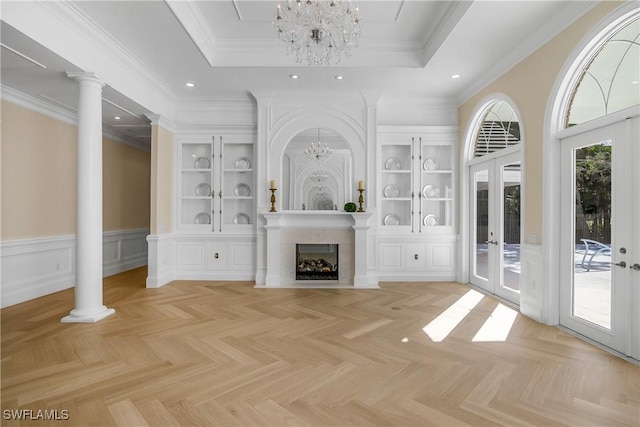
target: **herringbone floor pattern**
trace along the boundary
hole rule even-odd
[[[62,324],[59,320],[73,308],[72,289],[2,310],[2,425],[119,426],[351,426],[508,425],[639,426],[640,369],[568,334],[518,315],[505,341],[479,343],[471,340],[499,303],[486,296],[442,342],[433,342],[422,329],[470,290],[459,283],[385,283],[380,290],[255,289],[249,282],[178,281],[159,289],[144,289],[145,267],[105,279],[105,304],[116,309],[115,314],[95,324]],[[68,411],[69,420],[7,420],[8,411],[19,409]]]

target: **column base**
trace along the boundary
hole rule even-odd
[[[354,288],[363,289],[380,289],[379,285],[375,283],[370,283],[369,278],[369,277],[365,275],[366,276],[354,276]]]
[[[72,310],[69,315],[61,319],[61,323],[94,323],[110,315],[115,313],[115,309],[109,308],[103,306],[103,310],[93,313],[80,315],[73,312],[76,310]]]

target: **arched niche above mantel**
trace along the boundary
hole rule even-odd
[[[353,164],[353,154],[349,145],[339,134],[330,129],[312,128],[300,132],[291,139],[284,151],[282,166],[283,189],[282,193],[282,210],[324,210],[341,209],[346,202],[352,200]],[[311,143],[319,141],[333,150],[331,158],[318,164],[306,157],[305,150]],[[326,173],[326,178],[320,182],[314,179],[314,175],[320,172]]]

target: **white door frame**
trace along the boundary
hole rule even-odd
[[[518,151],[522,151],[521,162],[521,172],[522,176],[521,189],[521,224],[526,224],[526,150],[524,137],[526,133],[525,124],[522,120],[522,116],[514,101],[507,95],[500,93],[493,93],[481,99],[476,106],[473,112],[462,142],[463,147],[460,153],[460,178],[459,182],[460,202],[459,218],[460,230],[458,258],[458,272],[456,280],[462,283],[470,283],[470,267],[471,263],[470,256],[470,202],[471,190],[469,185],[470,181],[470,165],[500,155]],[[510,104],[519,122],[521,140],[519,144],[476,159],[474,154],[477,135],[486,114],[492,105],[500,101],[504,101]],[[520,234],[524,237],[524,228]]]
[[[560,183],[560,139],[590,128],[600,127],[620,120],[638,113],[639,107],[633,107],[580,125],[565,129],[565,120],[570,104],[573,89],[579,80],[584,70],[597,50],[616,32],[639,13],[636,2],[626,2],[603,19],[588,32],[574,49],[559,73],[550,94],[545,112],[543,133],[542,214],[542,243],[543,269],[540,304],[538,308],[540,315],[539,321],[551,325],[559,325],[560,264],[560,196],[558,190]]]
[[[509,164],[518,163],[522,166],[522,152],[521,143],[475,159],[469,163],[469,215],[468,222],[470,231],[469,236],[469,252],[468,257],[470,265],[469,282],[497,296],[505,299],[518,306],[520,302],[520,293],[504,286],[503,269],[503,249],[502,244],[504,240],[503,229],[503,194],[504,188],[502,172],[502,167]],[[476,206],[473,177],[476,171],[487,170],[489,187],[488,212],[489,219],[488,230],[492,233],[489,237],[487,265],[488,269],[486,278],[473,275],[474,256],[476,252],[475,240],[476,230]],[[521,203],[523,198],[522,185],[522,171],[521,174]],[[520,224],[522,234],[522,216]]]
[[[631,321],[632,303],[632,289],[640,288],[640,272],[636,275],[629,267],[637,258],[640,263],[640,253],[635,251],[639,244],[633,241],[633,236],[638,234],[639,223],[631,218],[639,216],[637,211],[632,215],[633,201],[636,197],[631,193],[640,190],[634,178],[633,136],[630,125],[631,119],[626,119],[599,128],[591,129],[561,139],[561,185],[558,191],[562,194],[561,207],[561,261],[560,320],[562,325],[597,342],[625,355],[631,355],[634,328]],[[575,218],[575,181],[574,150],[604,141],[609,139],[613,142],[611,188],[612,209],[611,263],[626,262],[624,266],[611,265],[611,299],[610,328],[597,325],[573,314],[573,306],[575,250],[574,224]],[[626,247],[626,253],[619,253],[622,247]],[[635,137],[637,145],[638,141],[636,132]],[[634,120],[637,126],[637,116]]]

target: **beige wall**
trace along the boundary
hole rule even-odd
[[[576,46],[591,28],[609,13],[624,2],[602,2],[583,17],[491,84],[478,93],[459,108],[460,138],[461,144],[464,144],[464,138],[470,124],[471,116],[481,100],[491,94],[501,93],[510,97],[521,114],[520,120],[524,131],[523,136],[526,163],[525,180],[525,215],[524,236],[534,235],[541,244],[542,230],[542,174],[544,114],[553,85],[561,69]]]
[[[110,231],[132,229],[149,228],[150,220],[150,182],[151,154],[116,141],[104,138],[103,143],[103,230]]]
[[[54,119],[2,100],[2,160],[1,185],[2,217],[2,239],[7,240],[75,234],[76,222],[77,128],[70,124]]]
[[[2,240],[22,239],[76,234],[77,155],[77,127],[3,100],[1,104],[2,122],[1,191],[2,213],[1,222]],[[105,139],[103,143],[103,227],[105,231],[145,228],[149,227],[150,154],[114,141]]]
[[[174,138],[172,133],[161,126],[152,125],[152,138],[151,157],[152,161],[151,172],[151,205],[150,234],[164,234],[172,232],[173,216],[173,166]]]

